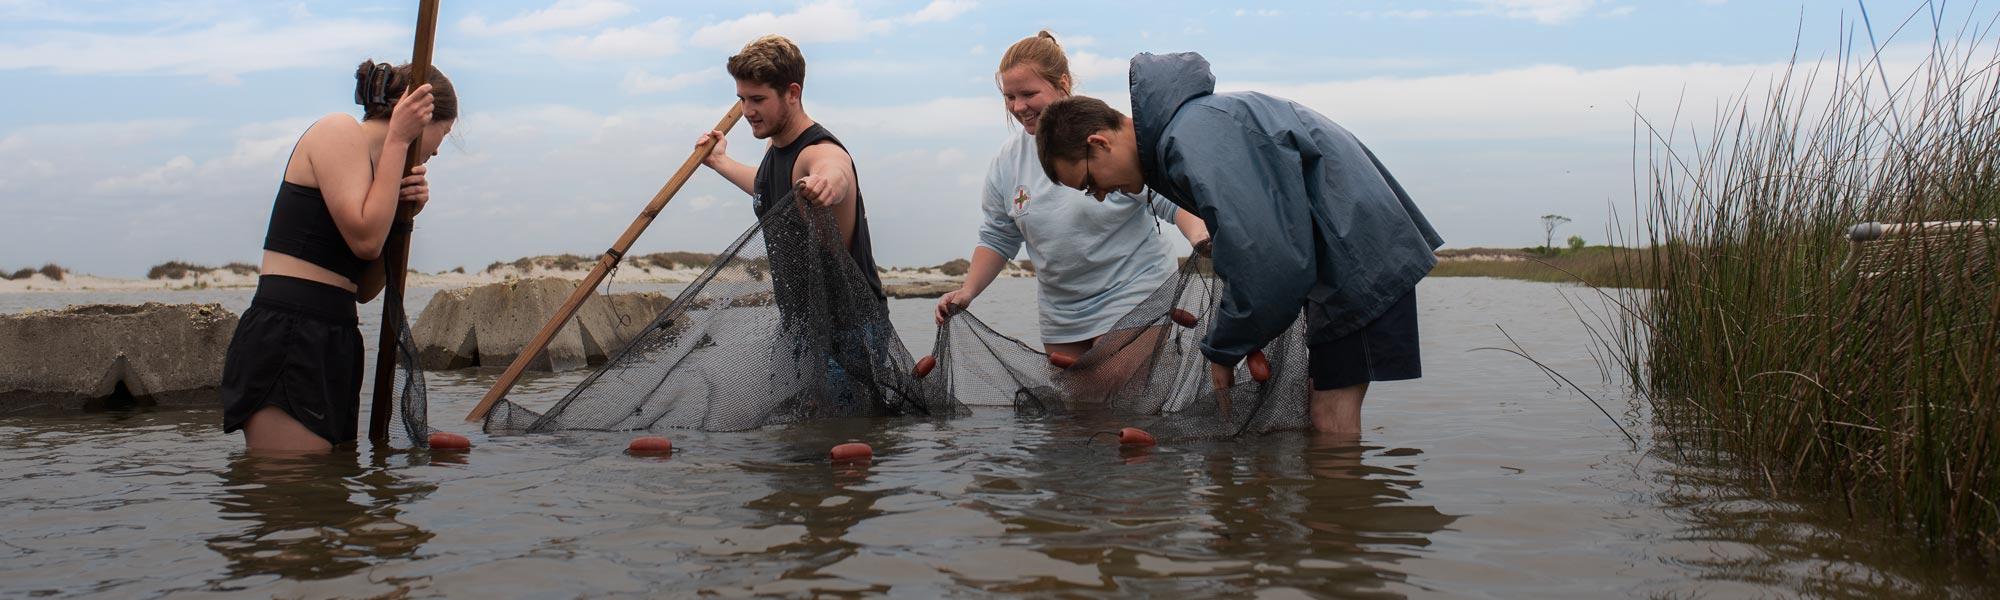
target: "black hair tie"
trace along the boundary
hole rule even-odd
[[[386,63],[375,63],[365,77],[357,75],[362,80],[356,90],[355,102],[368,111],[372,111],[378,107],[388,105],[388,89],[393,77],[393,66]]]

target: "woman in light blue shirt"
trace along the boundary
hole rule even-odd
[[[939,298],[936,317],[941,324],[954,306],[968,307],[1025,245],[1039,284],[1040,331],[1045,351],[1079,356],[1090,349],[1096,341],[1173,274],[1175,267],[1161,222],[1173,223],[1192,243],[1205,240],[1207,230],[1200,220],[1148,192],[1141,195],[1110,194],[1101,202],[1076,190],[1057,185],[1043,172],[1033,141],[1042,108],[1070,95],[1073,80],[1063,50],[1051,33],[1044,31],[1013,44],[1004,54],[996,77],[1007,109],[1023,128],[1006,142],[990,165],[982,196],[983,221],[964,286]]]

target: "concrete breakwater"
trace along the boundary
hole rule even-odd
[[[239,317],[217,304],[167,304],[152,302],[136,305],[83,305],[0,316],[0,408],[11,409],[33,406],[100,406],[124,403],[184,405],[215,402],[225,355]]]
[[[575,289],[577,282],[558,278],[533,278],[439,292],[431,298],[410,330],[422,368],[430,370],[509,365]],[[653,291],[611,295],[593,294],[551,341],[545,353],[529,366],[531,370],[562,371],[602,361],[642,331],[673,299]]]

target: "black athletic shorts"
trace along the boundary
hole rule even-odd
[[[1323,391],[1337,389],[1370,382],[1415,379],[1421,377],[1420,347],[1415,292],[1413,288],[1381,315],[1361,329],[1340,338],[1309,343],[1310,371],[1314,390]],[[1308,309],[1308,340],[1316,340],[1325,323],[1316,317],[1321,311]]]
[[[240,318],[226,356],[221,385],[225,432],[237,432],[254,413],[266,406],[276,406],[309,429],[335,445],[356,440],[364,355],[354,294],[338,287],[292,277],[263,275],[251,305]]]

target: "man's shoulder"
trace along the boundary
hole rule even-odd
[[[829,138],[815,141],[808,144],[800,150],[800,157],[802,161],[824,158],[847,158],[851,161],[851,157],[844,147],[836,140]]]

